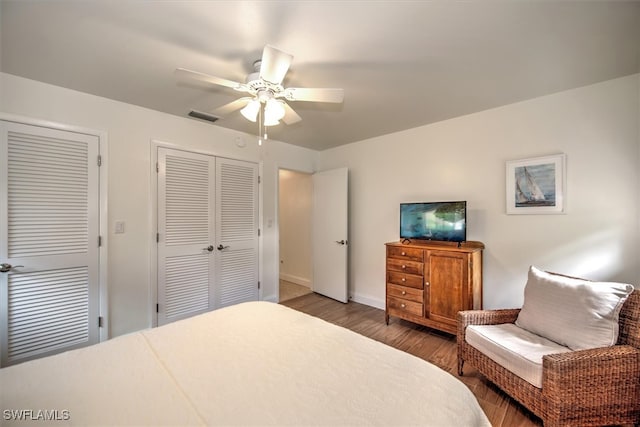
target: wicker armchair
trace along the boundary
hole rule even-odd
[[[465,330],[468,325],[485,325],[515,322],[520,309],[460,311],[457,318],[458,374],[462,377],[464,361],[468,362],[488,379],[543,420],[544,426],[596,426],[616,424],[640,424],[640,290],[635,290],[628,298],[620,312],[618,345],[607,347],[543,356],[543,367],[542,388],[538,388],[523,380],[465,342]]]

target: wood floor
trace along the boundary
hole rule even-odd
[[[280,279],[279,284],[279,301],[282,302],[304,295],[308,294],[312,292],[309,288],[301,285],[284,280]]]
[[[389,326],[385,324],[383,310],[352,302],[344,304],[313,293],[282,302],[282,304],[287,306],[344,327],[363,335],[419,357],[436,365],[458,378],[472,390],[493,426],[512,427],[521,427],[542,426],[542,422],[527,410],[486,380],[470,366],[465,366],[464,376],[457,377],[457,350],[454,336],[404,321],[392,317]]]

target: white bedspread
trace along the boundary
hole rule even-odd
[[[157,328],[121,337],[90,347],[6,368],[0,370],[0,406],[3,424],[27,425],[26,421],[15,421],[16,411],[25,410],[26,418],[34,418],[44,410],[63,419],[48,423],[58,425],[376,425],[489,426],[489,422],[469,389],[452,375],[418,358],[324,321],[274,303],[256,302],[237,305]],[[35,419],[32,424],[43,425],[42,421]]]

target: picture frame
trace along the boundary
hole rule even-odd
[[[547,156],[510,161],[506,161],[506,214],[565,214],[566,186],[566,154],[557,154]]]

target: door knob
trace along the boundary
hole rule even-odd
[[[337,241],[335,242],[341,245],[343,245],[347,244],[347,241],[343,240],[339,240],[341,241]]]
[[[3,263],[1,264],[0,265],[0,272],[5,273],[10,271],[15,268],[23,267],[25,266],[19,265],[13,266],[7,263]]]
[[[203,248],[203,250],[207,250],[208,252],[212,252],[214,249],[214,247],[215,246],[211,245],[205,248]]]
[[[221,244],[216,248],[220,251],[224,250],[225,249],[230,247],[228,246],[224,246]]]

